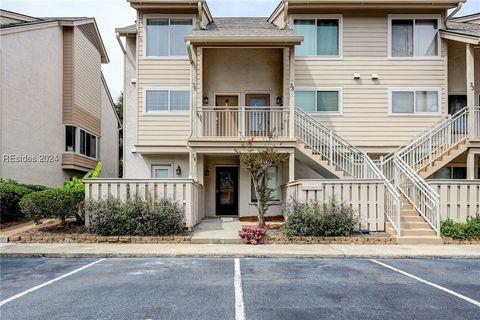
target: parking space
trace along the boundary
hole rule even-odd
[[[101,261],[89,259],[9,259],[0,260],[2,302],[11,297],[66,274],[63,278],[27,293],[2,305],[0,309],[2,319],[272,319],[478,319],[480,307],[459,297],[369,260],[347,259],[239,259],[237,263],[241,270],[235,275],[235,259],[106,259]],[[378,260],[386,265],[394,267],[478,301],[480,289],[480,260]]]

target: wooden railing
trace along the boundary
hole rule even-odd
[[[204,217],[203,192],[203,186],[197,182],[191,179],[164,179],[160,180],[154,179],[93,179],[85,181],[85,194],[86,200],[97,200],[109,198],[109,196],[123,201],[137,197],[151,201],[158,201],[162,199],[168,199],[178,202],[182,207],[185,215],[186,227],[191,228],[200,223]]]
[[[383,180],[299,180],[292,182],[287,185],[287,201],[294,201],[302,203],[316,202],[321,203],[327,202],[334,196],[337,201],[346,203],[357,212],[360,220],[360,229],[366,231],[385,231],[385,197],[385,188]]]
[[[234,106],[230,107],[201,107],[197,112],[197,118],[200,124],[197,135],[201,137],[267,137],[274,135],[277,137],[288,137],[289,119],[290,112],[288,108],[280,107],[257,107]]]
[[[466,222],[468,217],[475,217],[476,213],[480,213],[480,180],[429,180],[428,183],[440,196],[440,215],[442,221],[450,218],[458,222]]]

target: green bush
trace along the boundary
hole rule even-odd
[[[358,230],[359,221],[355,211],[343,203],[338,203],[333,197],[329,202],[320,204],[316,202],[304,203],[299,203],[295,202],[286,209],[287,222],[284,226],[284,233],[288,236],[349,236]]]
[[[473,218],[469,217],[466,223],[455,222],[451,219],[444,220],[441,224],[441,235],[444,237],[450,237],[459,240],[463,240],[480,239],[480,213]]]
[[[18,217],[22,216],[19,205],[20,200],[26,195],[32,192],[32,190],[23,186],[10,181],[5,182],[0,182],[0,216],[1,222],[12,220]]]
[[[102,200],[88,201],[85,208],[89,218],[89,231],[97,234],[109,236],[154,236],[180,234],[185,231],[185,226],[183,210],[178,203],[168,200],[163,200],[154,203],[150,203],[139,198],[128,200],[124,203],[114,198],[110,198]]]
[[[20,207],[25,216],[33,220],[38,223],[42,218],[53,218],[61,220],[64,225],[66,218],[75,216],[79,205],[83,201],[84,193],[71,190],[61,189],[47,189],[42,191],[30,193],[24,196],[20,203]]]

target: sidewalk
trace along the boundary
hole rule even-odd
[[[327,245],[260,245],[256,246],[228,244],[67,244],[0,244],[0,257],[104,257],[119,258],[136,257],[140,258],[151,257],[226,257],[285,258],[289,257],[298,258],[457,258],[480,259],[480,245],[356,245],[352,244],[346,245],[335,244]]]

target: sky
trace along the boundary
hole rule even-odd
[[[101,66],[113,97],[118,97],[123,87],[123,54],[116,39],[114,29],[132,24],[135,20],[135,10],[129,6],[126,0],[0,0],[0,8],[36,17],[77,16],[94,17],[98,25],[110,59],[110,64]],[[209,7],[214,17],[229,16],[245,17],[258,16],[269,16],[277,5],[280,0],[208,0]],[[480,0],[469,0],[457,15],[465,15],[480,11]]]

